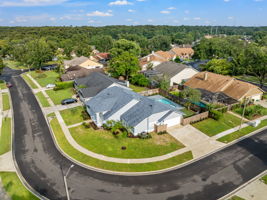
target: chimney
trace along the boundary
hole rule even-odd
[[[150,62],[150,56],[147,57],[147,62]]]
[[[153,56],[155,52],[153,50],[152,52]]]
[[[207,81],[208,77],[208,72],[205,72],[204,76],[204,80]]]

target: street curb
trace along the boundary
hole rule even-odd
[[[50,200],[40,194],[34,189],[31,187],[23,176],[18,166],[15,155],[15,146],[13,141],[15,132],[14,125],[14,117],[13,106],[13,102],[10,93],[9,89],[8,91],[10,96],[10,106],[12,114],[12,127],[11,140],[11,144],[12,158],[16,169],[16,173],[18,176],[21,182],[24,186],[27,189],[38,198],[42,200]],[[20,76],[23,80],[29,86],[24,79]]]
[[[242,185],[237,188],[231,192],[224,196],[218,199],[219,200],[225,200],[232,197],[236,193],[247,186],[248,185],[258,179],[259,179],[264,176],[267,175],[267,170],[265,170],[265,171],[255,177]]]

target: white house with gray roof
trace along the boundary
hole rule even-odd
[[[183,113],[174,108],[173,107],[152,99],[145,97],[126,88],[114,86],[107,88],[85,103],[87,111],[96,125],[100,127],[104,124],[109,120],[122,121],[125,126],[131,127],[132,133],[136,136],[143,132],[150,132],[154,131],[154,125],[166,125],[169,127],[174,126],[180,124],[182,119]]]

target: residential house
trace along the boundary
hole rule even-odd
[[[91,98],[95,96],[103,90],[105,89],[113,86],[124,87],[128,89],[127,86],[128,86],[128,82],[122,81],[119,80],[108,76],[102,73],[98,72],[93,72],[88,76],[81,78],[75,79],[74,82],[74,86],[81,100],[81,101],[85,102]]]
[[[190,66],[173,62],[169,61],[171,62],[165,62],[161,64],[156,66],[153,70],[151,70],[144,72],[145,76],[146,76],[151,79],[153,79],[156,77],[160,78],[164,76],[169,80],[170,84],[170,86],[181,84],[182,82],[187,80],[193,76],[198,73],[198,71]]]
[[[152,52],[152,53],[144,57],[143,57],[139,60],[139,64],[141,68],[142,71],[148,70],[148,67],[151,63],[152,67],[152,68],[162,63],[163,62],[169,61],[166,58],[162,57],[154,52]]]
[[[119,87],[116,86],[107,88],[99,93],[93,98],[86,102],[86,107],[87,111],[96,125],[100,127],[108,121],[110,120],[121,121],[126,126],[131,128],[131,132],[136,136],[141,133],[146,132],[151,132],[155,130],[155,126],[160,126],[169,127],[177,125],[181,123],[182,118],[183,114],[174,108],[168,105],[141,95],[130,90],[124,87]]]
[[[105,66],[107,66],[108,62],[110,59],[110,53],[98,53],[100,52],[93,54],[93,56],[90,56],[90,59],[96,62],[103,64]]]
[[[62,82],[63,81],[70,81],[76,79],[85,77],[89,75],[94,72],[97,72],[104,73],[104,72],[103,68],[101,68],[87,69],[79,66],[75,66],[73,67],[69,67],[64,74],[62,74],[60,78]]]
[[[97,62],[89,59],[89,58],[82,56],[81,57],[77,57],[72,59],[73,60],[68,60],[64,61],[64,68],[67,69],[70,67],[80,66],[81,67],[88,69],[99,68],[103,68],[103,64]]]
[[[220,94],[220,98],[224,98],[231,98],[237,101],[241,101],[245,99],[249,99],[255,101],[261,100],[263,94],[263,90],[259,88],[259,87],[249,83],[241,81],[229,76],[226,76],[209,72],[200,72],[188,80],[184,85],[187,87],[198,89],[204,94],[203,98],[205,98],[205,94],[207,94],[208,98],[204,99],[207,101],[212,98],[213,98]]]

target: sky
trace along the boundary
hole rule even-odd
[[[221,25],[236,26],[267,26],[267,0],[0,0],[0,26],[91,26],[120,25],[208,25],[217,26]]]

